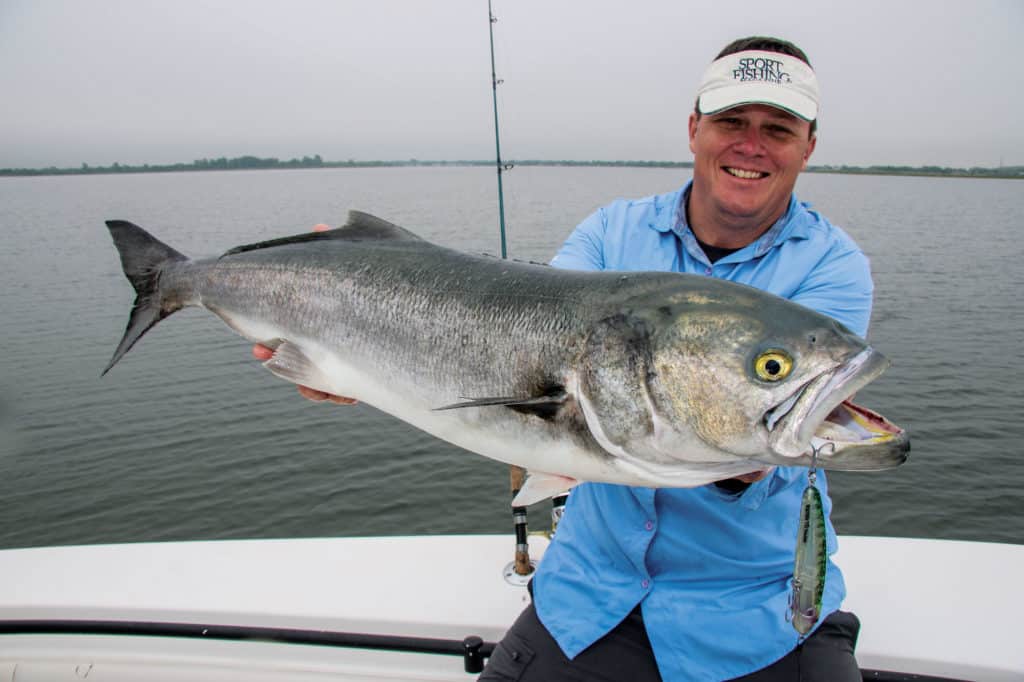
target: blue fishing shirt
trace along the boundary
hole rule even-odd
[[[639,605],[663,680],[724,680],[754,672],[782,658],[798,644],[798,636],[787,616],[802,491],[808,482],[806,467],[780,467],[736,496],[712,484],[690,489],[628,487],[584,482],[572,491],[563,518],[534,578],[534,600],[539,618],[570,659],[601,638]],[[577,227],[551,262],[556,267],[584,270],[671,271],[701,274],[751,285],[800,303],[836,319],[860,335],[866,336],[873,290],[868,260],[849,236],[793,197],[785,214],[755,242],[710,264],[687,223],[683,202],[690,185],[675,192],[636,200],[619,200],[595,212]],[[839,607],[846,593],[842,573],[829,559],[821,620]],[[825,476],[817,477],[827,521],[827,544],[830,557],[838,548]]]

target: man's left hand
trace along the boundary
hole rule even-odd
[[[734,478],[745,483],[753,483],[767,477],[776,467],[769,467],[769,468],[753,472],[743,475],[735,477]]]

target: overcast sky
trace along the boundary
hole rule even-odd
[[[161,163],[247,154],[288,158],[319,154],[326,160],[494,158],[487,0],[123,0],[0,0],[0,167],[26,167]],[[722,46],[736,37],[762,33],[791,39],[807,52],[819,76],[823,94],[816,164],[1024,165],[1024,0],[858,0],[853,2],[626,0],[494,0],[499,99],[503,157],[510,159],[690,160],[685,123],[701,73]]]

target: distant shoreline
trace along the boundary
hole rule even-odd
[[[438,167],[482,166],[491,167],[496,165],[494,160],[420,160],[324,161],[318,155],[283,161],[278,159],[247,156],[233,158],[201,159],[190,163],[125,165],[115,163],[109,166],[91,166],[84,163],[79,168],[0,168],[0,177],[19,177],[69,175],[96,175],[236,170],[269,170],[319,168]],[[848,166],[822,165],[808,167],[806,172],[860,175],[882,175],[939,177],[1024,179],[1024,166],[957,168],[930,166],[913,167],[909,166]],[[663,161],[613,161],[535,160],[504,161],[503,166],[600,167],[660,168],[692,168],[692,162]]]

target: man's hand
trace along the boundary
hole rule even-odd
[[[331,394],[304,386],[298,385],[298,392],[304,397],[313,401],[330,401],[337,404],[350,405],[355,404],[359,401],[353,398]],[[273,350],[257,343],[253,348],[252,354],[257,359],[263,361],[270,359],[273,355]]]
[[[735,477],[738,480],[748,484],[756,482],[766,477],[773,471],[775,467],[770,467],[766,469]]]

